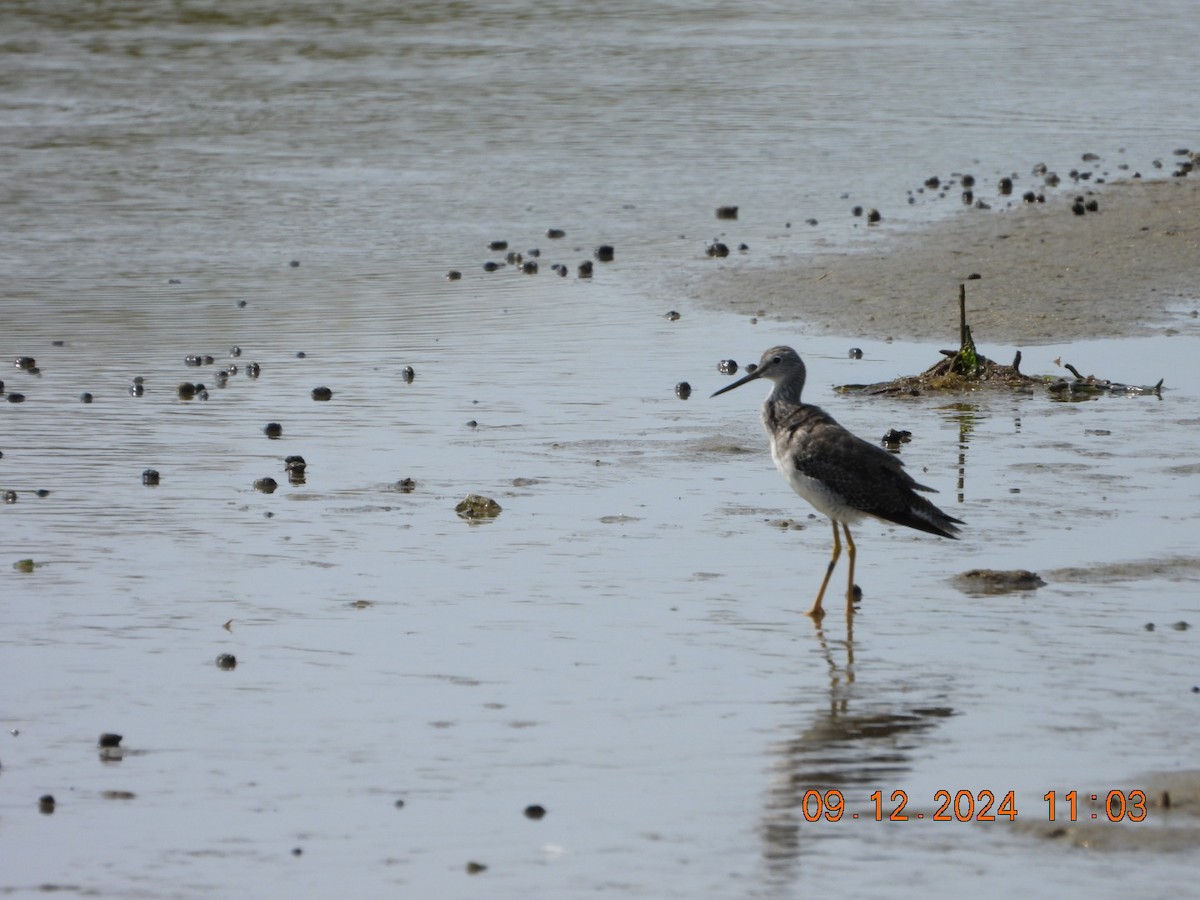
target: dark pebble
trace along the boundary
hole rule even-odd
[[[714,242],[707,247],[706,254],[711,257],[727,257],[730,251],[727,245],[722,242]]]
[[[935,189],[940,186],[940,180],[938,176],[933,176],[924,180],[924,186],[928,188]]]
[[[1098,211],[1098,202],[1096,199],[1092,199],[1085,202],[1085,209],[1089,212],[1094,212]]]
[[[999,193],[1002,195],[1010,195],[1013,190],[1013,183],[1011,178],[1007,177],[1004,177],[999,180],[998,185]]]
[[[232,358],[237,358],[241,356],[242,352],[241,348],[237,346],[232,346],[229,351],[229,356]]]
[[[464,424],[470,428],[478,428],[478,422],[473,419],[468,421]]]
[[[892,448],[898,448],[901,443],[907,443],[911,441],[911,432],[905,430],[889,429],[884,435],[881,442],[886,446]]]
[[[397,799],[394,803],[394,807],[397,809],[402,809],[405,805],[405,801],[401,799]]]
[[[267,477],[256,479],[253,487],[258,491],[267,494],[271,494],[278,488],[278,484],[273,478]]]
[[[546,233],[546,237],[550,239],[560,239],[566,236],[565,230],[557,228],[549,228]]]
[[[1078,199],[1071,207],[1073,213],[1077,216],[1083,216],[1086,212],[1085,204]]]
[[[678,398],[682,400],[686,400],[691,396],[692,388],[687,381],[676,383],[675,389],[675,393]]]
[[[29,371],[36,370],[37,368],[35,359],[31,357],[17,357],[14,361],[14,367],[21,370]]]
[[[44,498],[50,495],[50,491],[46,489],[39,489],[35,491],[36,496],[40,498]]]
[[[513,265],[519,265],[522,263],[524,258],[522,254],[516,251],[511,251],[506,254],[505,259],[506,263]]]
[[[300,857],[303,853],[303,849],[299,847],[295,847],[291,850],[291,854],[295,857]]]
[[[737,373],[739,367],[736,361],[732,359],[724,359],[719,361],[718,366],[718,370],[721,374],[728,375],[732,375]]]
[[[144,395],[145,391],[144,385],[140,384],[131,384],[128,390],[131,397],[140,397]]]
[[[975,182],[975,177],[970,174],[964,174],[961,179],[961,183],[964,188],[970,188],[974,186]]]
[[[9,403],[20,403],[24,402],[26,398],[24,394],[17,392],[12,392],[6,395]]]
[[[967,280],[981,280],[981,273],[971,273],[967,276]]]
[[[578,267],[578,278],[591,278],[593,274],[593,264],[589,259],[580,263]]]
[[[471,861],[466,864],[466,874],[473,875],[479,874],[487,870],[487,865],[473,861]]]
[[[16,504],[18,497],[16,490],[6,490],[3,495],[4,502],[7,504]]]
[[[881,213],[876,209],[870,209],[867,214],[867,220],[869,224],[876,224],[882,220]]]
[[[278,438],[282,435],[283,431],[281,424],[275,422],[271,422],[266,425],[263,430],[267,437],[274,439]]]
[[[962,193],[962,201],[964,205],[970,205],[974,202],[974,198],[973,191],[969,190],[964,190]]]
[[[855,347],[851,347],[848,352],[849,359],[863,359],[863,352],[861,348]]]
[[[111,748],[118,747],[123,739],[123,735],[112,733],[102,733],[99,737],[98,742],[98,746],[102,748]]]
[[[861,217],[864,211],[862,206],[854,206],[851,211],[852,216],[857,217]]]
[[[565,265],[558,263],[552,265],[552,270],[561,277],[567,277],[569,269]]]
[[[401,371],[401,378],[406,383],[412,383],[415,377],[415,372],[412,366],[405,366]]]
[[[492,251],[505,251],[508,247],[508,242],[505,240],[493,240],[488,245],[488,249]]]
[[[244,308],[248,305],[246,300],[238,300],[236,304],[237,308]]]
[[[539,248],[532,248],[525,251],[525,256],[535,258],[540,258],[541,252]]]
[[[748,374],[752,373],[757,370],[759,364],[755,363],[751,363],[746,365],[744,371]]]
[[[200,367],[203,363],[203,359],[200,355],[192,354],[185,357],[185,365],[191,367]]]
[[[223,670],[230,670],[235,668],[237,664],[236,657],[231,654],[223,653],[217,656],[216,661],[217,667]]]
[[[447,280],[454,281],[459,280],[463,277],[461,271],[455,270],[448,271],[446,276]]]
[[[261,366],[256,362],[251,362],[246,367],[246,375],[251,378],[258,378],[261,373]]]
[[[820,222],[815,218],[809,218],[805,220],[807,225],[813,226],[817,226]]]
[[[546,815],[546,811],[544,807],[536,804],[525,807],[524,814],[527,818],[534,820],[540,820]]]
[[[55,798],[52,795],[46,794],[39,797],[38,803],[40,812],[44,814],[53,814],[56,804]]]
[[[745,253],[750,251],[749,246],[745,243],[740,243],[738,247],[739,252]]]
[[[195,398],[197,386],[193,383],[184,382],[179,384],[177,388],[177,394],[180,400],[190,400]]]
[[[614,260],[615,252],[613,245],[600,245],[595,249],[594,254],[596,260],[602,262],[610,262]]]
[[[302,359],[306,358],[307,354],[303,351],[299,351],[295,354],[296,358]]]
[[[295,268],[300,266],[300,260],[294,259],[289,262],[289,267]]]
[[[665,318],[666,318],[670,321],[676,321],[680,319],[682,315],[677,311],[672,310],[665,314]]]
[[[395,487],[399,492],[406,493],[411,493],[416,487],[416,482],[411,478],[404,478],[396,482]]]
[[[331,399],[333,394],[330,388],[321,386],[313,389],[311,393],[313,399],[317,401],[327,401]]]
[[[143,470],[142,477],[142,481],[145,486],[157,486],[160,482],[160,474],[157,470],[151,469]]]
[[[721,206],[716,209],[716,218],[724,220],[737,220],[739,208],[736,206]]]
[[[290,455],[285,458],[284,465],[286,471],[291,472],[301,472],[305,471],[307,465],[305,459],[299,455]]]
[[[496,271],[503,266],[499,263],[494,261],[487,261],[482,264],[483,271],[492,272]]]
[[[530,275],[537,274],[539,270],[538,263],[529,259],[522,264],[522,273]]]
[[[61,347],[65,346],[65,340],[52,340],[51,345],[55,347]]]
[[[1023,202],[1028,204],[1032,204],[1037,202],[1037,195],[1032,191],[1026,191],[1023,195]]]

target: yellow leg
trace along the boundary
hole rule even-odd
[[[848,524],[843,523],[843,528],[845,533],[849,563],[849,569],[847,593],[846,597],[847,601],[847,613],[852,615],[855,596],[855,582],[854,577],[855,571],[856,549]]]
[[[822,604],[824,594],[841,552],[841,544],[838,530],[837,522],[831,520],[834,541],[832,555],[818,594],[814,603],[807,615],[818,621],[824,616]]]

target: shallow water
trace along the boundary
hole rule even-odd
[[[766,3],[737,14],[665,5],[649,14],[516,4],[417,8],[389,17],[358,5],[300,8],[284,20],[250,3],[211,18],[149,6],[76,25],[31,5],[3,13],[1,144],[10,227],[0,240],[5,271],[0,357],[35,356],[42,373],[3,373],[25,404],[0,403],[0,488],[19,492],[2,510],[4,561],[35,560],[31,574],[0,564],[2,885],[11,894],[50,884],[111,896],[374,894],[398,886],[417,896],[789,896],[818,883],[857,896],[1067,887],[1104,897],[1150,860],[1159,897],[1193,882],[1183,855],[1145,835],[1196,828],[1186,815],[1155,811],[1114,851],[1090,852],[1017,826],[1046,820],[1044,793],[1142,788],[1153,772],[1195,768],[1193,669],[1197,613],[1197,328],[1186,312],[1155,338],[1024,349],[1024,372],[1055,372],[1055,358],[1126,383],[1167,382],[1164,395],[1059,403],[1043,395],[889,399],[840,396],[832,385],[881,380],[931,364],[937,351],[860,335],[837,339],[687,308],[668,292],[673,271],[707,265],[702,245],[723,230],[761,254],[854,238],[846,204],[888,196],[915,223],[945,204],[903,202],[905,187],[994,153],[978,170],[1073,160],[1092,138],[1141,161],[1169,151],[1196,119],[1195,92],[1137,88],[1150,66],[1191,65],[1192,18],[1151,4],[1134,30],[1119,5],[1089,7],[1090,54],[1062,56],[1061,22],[1023,6],[966,9],[961,20],[869,7],[799,16]],[[902,458],[968,528],[956,544],[869,523],[857,530],[863,605],[850,634],[836,603],[819,631],[804,616],[828,559],[829,532],[776,476],[759,430],[754,386],[710,401],[721,357],[745,362],[779,341],[800,347],[810,367],[809,397],[865,437],[909,428]],[[1017,823],[930,822],[936,790],[1016,792]],[[1035,569],[1049,583],[1035,592],[970,597],[950,579],[974,567]],[[481,272],[487,239],[543,249],[539,276]],[[808,823],[798,807],[807,789],[841,789],[856,820]],[[923,821],[875,822],[870,794],[902,789]],[[504,509],[492,523],[464,523],[453,508],[470,491],[494,497]],[[192,352],[263,369],[258,380],[183,365]],[[581,281],[573,267],[609,240],[618,259]],[[123,760],[98,760],[97,735],[125,734]],[[988,90],[943,76],[968,57]],[[1042,66],[1038,83],[1009,61],[1018,46]],[[284,456],[307,459],[305,484],[287,484]],[[1055,76],[1072,102],[1037,110]],[[182,381],[205,382],[208,401],[178,399]],[[727,201],[749,211],[735,224],[711,217]],[[1115,73],[1104,50],[1119,40],[1128,68]],[[811,213],[835,226],[787,229]],[[252,488],[265,475],[281,482],[272,496]]]

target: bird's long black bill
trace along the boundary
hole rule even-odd
[[[763,370],[759,368],[735,382],[724,387],[716,391],[710,395],[710,399],[724,393],[732,390],[748,382],[759,378]]]

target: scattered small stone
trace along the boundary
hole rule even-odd
[[[4,490],[3,497],[5,504],[16,504],[18,497],[16,490]]]
[[[294,356],[299,359],[304,359],[307,355],[305,351],[298,351]]]
[[[35,495],[40,498],[44,498],[50,495],[50,491],[46,489],[39,489],[35,491]]]
[[[449,270],[446,276],[447,280],[454,281],[461,280],[462,276],[461,271],[457,270]]]
[[[721,374],[728,375],[732,375],[737,373],[739,367],[736,361],[732,359],[724,359],[719,361],[718,366],[718,370]]]
[[[405,366],[401,371],[401,378],[406,383],[412,383],[415,377],[415,372],[412,366]]]
[[[730,251],[727,245],[722,242],[714,242],[706,247],[706,254],[710,257],[727,257]]]
[[[185,357],[185,365],[191,367],[200,367],[203,363],[203,356],[195,354],[190,354]]]
[[[737,206],[721,206],[716,209],[716,218],[723,220],[737,220],[739,209]]]
[[[1147,623],[1143,626],[1145,631],[1151,632],[1155,631],[1156,625],[1152,623]]]
[[[867,218],[868,224],[878,224],[882,219],[882,214],[876,209],[873,208],[867,212]]]
[[[266,477],[255,480],[254,485],[255,490],[267,494],[271,494],[277,489],[278,485],[274,478]]]
[[[297,472],[305,472],[307,463],[301,455],[289,455],[284,462],[285,471],[292,473]]]
[[[665,314],[665,318],[666,318],[670,321],[678,321],[681,317],[679,311],[671,310]]]
[[[974,201],[974,195],[972,190],[964,190],[962,193],[961,198],[964,205],[970,206]]]
[[[466,865],[466,871],[468,875],[474,875],[479,874],[487,870],[488,867],[484,864],[470,860]]]
[[[331,399],[333,395],[332,391],[327,387],[322,386],[313,389],[311,393],[312,395],[312,399],[318,401],[327,401]]]
[[[247,305],[247,301],[243,299],[237,301],[236,306],[239,308],[245,308]]]
[[[472,419],[467,421],[465,425],[470,428],[477,428],[478,424],[477,420]]]
[[[197,391],[197,385],[193,383],[183,382],[178,385],[177,392],[179,399],[187,401],[195,398]]]
[[[750,250],[749,246],[745,243],[739,243],[738,250],[742,253],[746,253]]]
[[[1190,623],[1181,620],[1172,624],[1171,626],[1173,630],[1182,631],[1187,631],[1190,627]]]
[[[48,815],[54,812],[56,805],[55,799],[51,794],[46,794],[39,797],[38,803],[40,812]]]
[[[13,565],[14,570],[21,573],[26,574],[32,573],[35,569],[37,564],[32,558],[15,561]]]
[[[17,357],[14,361],[14,367],[20,370],[27,371],[37,371],[36,358],[23,356],[21,357]]]
[[[282,424],[275,422],[271,422],[266,425],[263,430],[267,437],[273,439],[277,439],[282,436],[283,431]]]
[[[688,382],[683,381],[676,384],[675,389],[675,393],[678,398],[682,400],[687,400],[691,396],[692,388]]]
[[[492,272],[496,271],[502,267],[502,264],[495,261],[487,261],[482,264],[483,271]]]
[[[111,748],[118,747],[123,739],[123,735],[112,733],[102,733],[99,737],[98,742],[98,746],[102,748]]]
[[[510,265],[520,265],[523,261],[523,256],[521,253],[514,251],[509,251],[505,257],[505,261]]]
[[[591,278],[593,274],[593,263],[589,260],[585,260],[578,265],[578,277],[582,279]]]
[[[884,446],[890,449],[898,449],[900,444],[911,442],[911,432],[906,430],[889,429],[883,436],[881,440]]]
[[[508,249],[508,242],[505,240],[493,240],[488,245],[488,249],[492,251],[503,251]]]
[[[848,352],[848,357],[851,359],[863,359],[863,352],[861,348],[855,347],[851,347]]]
[[[145,392],[144,384],[136,381],[130,385],[127,392],[133,397],[142,397]]]
[[[970,174],[963,174],[960,180],[963,188],[970,188],[974,186],[975,182],[975,177]]]
[[[289,267],[296,268],[300,266],[300,261],[296,259],[292,259],[289,263]]]
[[[527,260],[522,265],[521,269],[524,274],[530,275],[537,274],[539,270],[538,262],[531,260]]]
[[[980,280],[982,277],[980,273],[971,273],[967,276],[966,280]]]
[[[1013,190],[1013,180],[1009,177],[1002,177],[998,183],[998,189],[1000,194],[1006,196],[1011,194]]]
[[[291,850],[291,854],[295,857],[300,857],[303,853],[303,849],[299,847],[295,847]]]
[[[261,373],[261,366],[256,362],[251,362],[246,367],[246,375],[253,379],[257,379]]]
[[[540,258],[541,252],[539,248],[532,248],[525,251],[525,256],[535,258]]]
[[[852,216],[857,217],[861,217],[864,211],[862,206],[855,205],[857,206],[852,207],[851,212]]]
[[[559,275],[561,277],[567,277],[569,270],[565,265],[560,263],[556,263],[551,266],[552,271]]]
[[[21,403],[25,401],[26,397],[23,393],[17,392],[11,392],[7,394],[7,401],[11,403]]]
[[[1071,207],[1073,213],[1077,216],[1083,216],[1086,212],[1086,208],[1082,200],[1076,200]]]
[[[216,658],[216,663],[217,667],[223,670],[231,670],[236,667],[237,661],[234,655],[226,653],[221,653]]]
[[[566,236],[565,230],[558,228],[549,228],[546,232],[546,237],[549,239],[560,239]]]
[[[1098,200],[1094,199],[1090,199],[1084,203],[1086,211],[1091,212],[1098,212]]]
[[[534,804],[524,808],[524,815],[528,818],[534,820],[540,820],[546,815],[546,811],[544,807],[538,804]]]
[[[596,260],[602,262],[610,262],[614,260],[615,252],[613,245],[600,245],[595,249],[594,254]]]
[[[813,226],[817,226],[820,222],[815,218],[810,218],[805,219],[806,224]],[[789,225],[790,228],[790,222]]]
[[[456,514],[465,519],[477,519],[494,518],[503,510],[496,501],[490,498],[475,494],[469,494],[466,498],[458,503],[455,508]]]
[[[115,800],[131,800],[136,798],[136,794],[130,791],[122,790],[104,790],[101,795],[104,799]]]
[[[395,483],[395,489],[402,493],[410,493],[414,491],[416,487],[416,482],[411,478],[407,477],[400,480]]]
[[[142,481],[145,486],[158,486],[160,482],[160,474],[157,470],[151,469],[143,470],[142,477]]]

